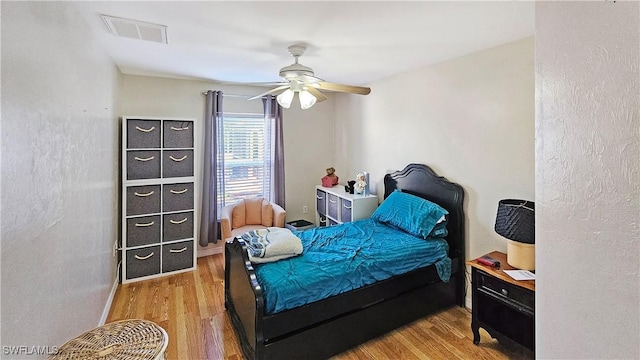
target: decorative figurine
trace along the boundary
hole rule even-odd
[[[354,180],[350,180],[346,183],[348,183],[348,185],[345,185],[345,192],[350,194],[354,194],[354,188],[356,181]]]
[[[327,175],[325,176],[321,179],[323,188],[324,187],[332,187],[338,184],[339,179],[337,175],[335,175],[335,169],[332,167],[326,169]]]
[[[356,176],[356,182],[354,187],[355,191],[357,194],[361,194],[365,196],[368,195],[369,191],[369,174],[366,172],[359,172]]]

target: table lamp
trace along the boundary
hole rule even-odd
[[[505,199],[499,201],[495,225],[495,232],[508,239],[507,246],[507,263],[512,267],[525,270],[535,270],[535,203],[531,201],[510,199]]]

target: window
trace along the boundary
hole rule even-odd
[[[244,198],[263,197],[271,200],[272,189],[271,185],[273,157],[272,145],[274,136],[272,122],[266,121],[263,114],[242,114],[224,113],[222,123],[218,125],[218,132],[221,136],[221,143],[219,147],[219,179],[223,179],[219,185],[218,209]]]

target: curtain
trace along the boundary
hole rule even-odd
[[[218,196],[220,189],[219,184],[218,167],[224,168],[223,164],[218,163],[222,157],[222,153],[219,149],[221,142],[222,130],[222,119],[223,115],[222,102],[223,95],[221,91],[213,91],[209,90],[206,95],[204,119],[204,159],[202,184],[203,182],[199,242],[200,246],[206,246],[210,243],[217,243],[219,235],[218,212],[217,210]]]
[[[273,152],[274,156],[273,163],[272,178],[271,182],[273,190],[271,194],[272,201],[284,208],[285,204],[285,185],[284,152],[283,125],[282,112],[282,108],[277,102],[275,96],[269,95],[263,98],[263,103],[265,120],[271,122],[274,127],[274,145]]]

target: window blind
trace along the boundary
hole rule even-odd
[[[222,135],[222,147],[219,170],[218,177],[222,180],[221,193],[219,197],[219,207],[234,203],[240,199],[255,197],[261,197],[270,198],[271,186],[272,147],[273,139],[270,122],[265,120],[263,114],[247,115],[225,114],[221,125],[222,129],[218,128],[218,133]]]

